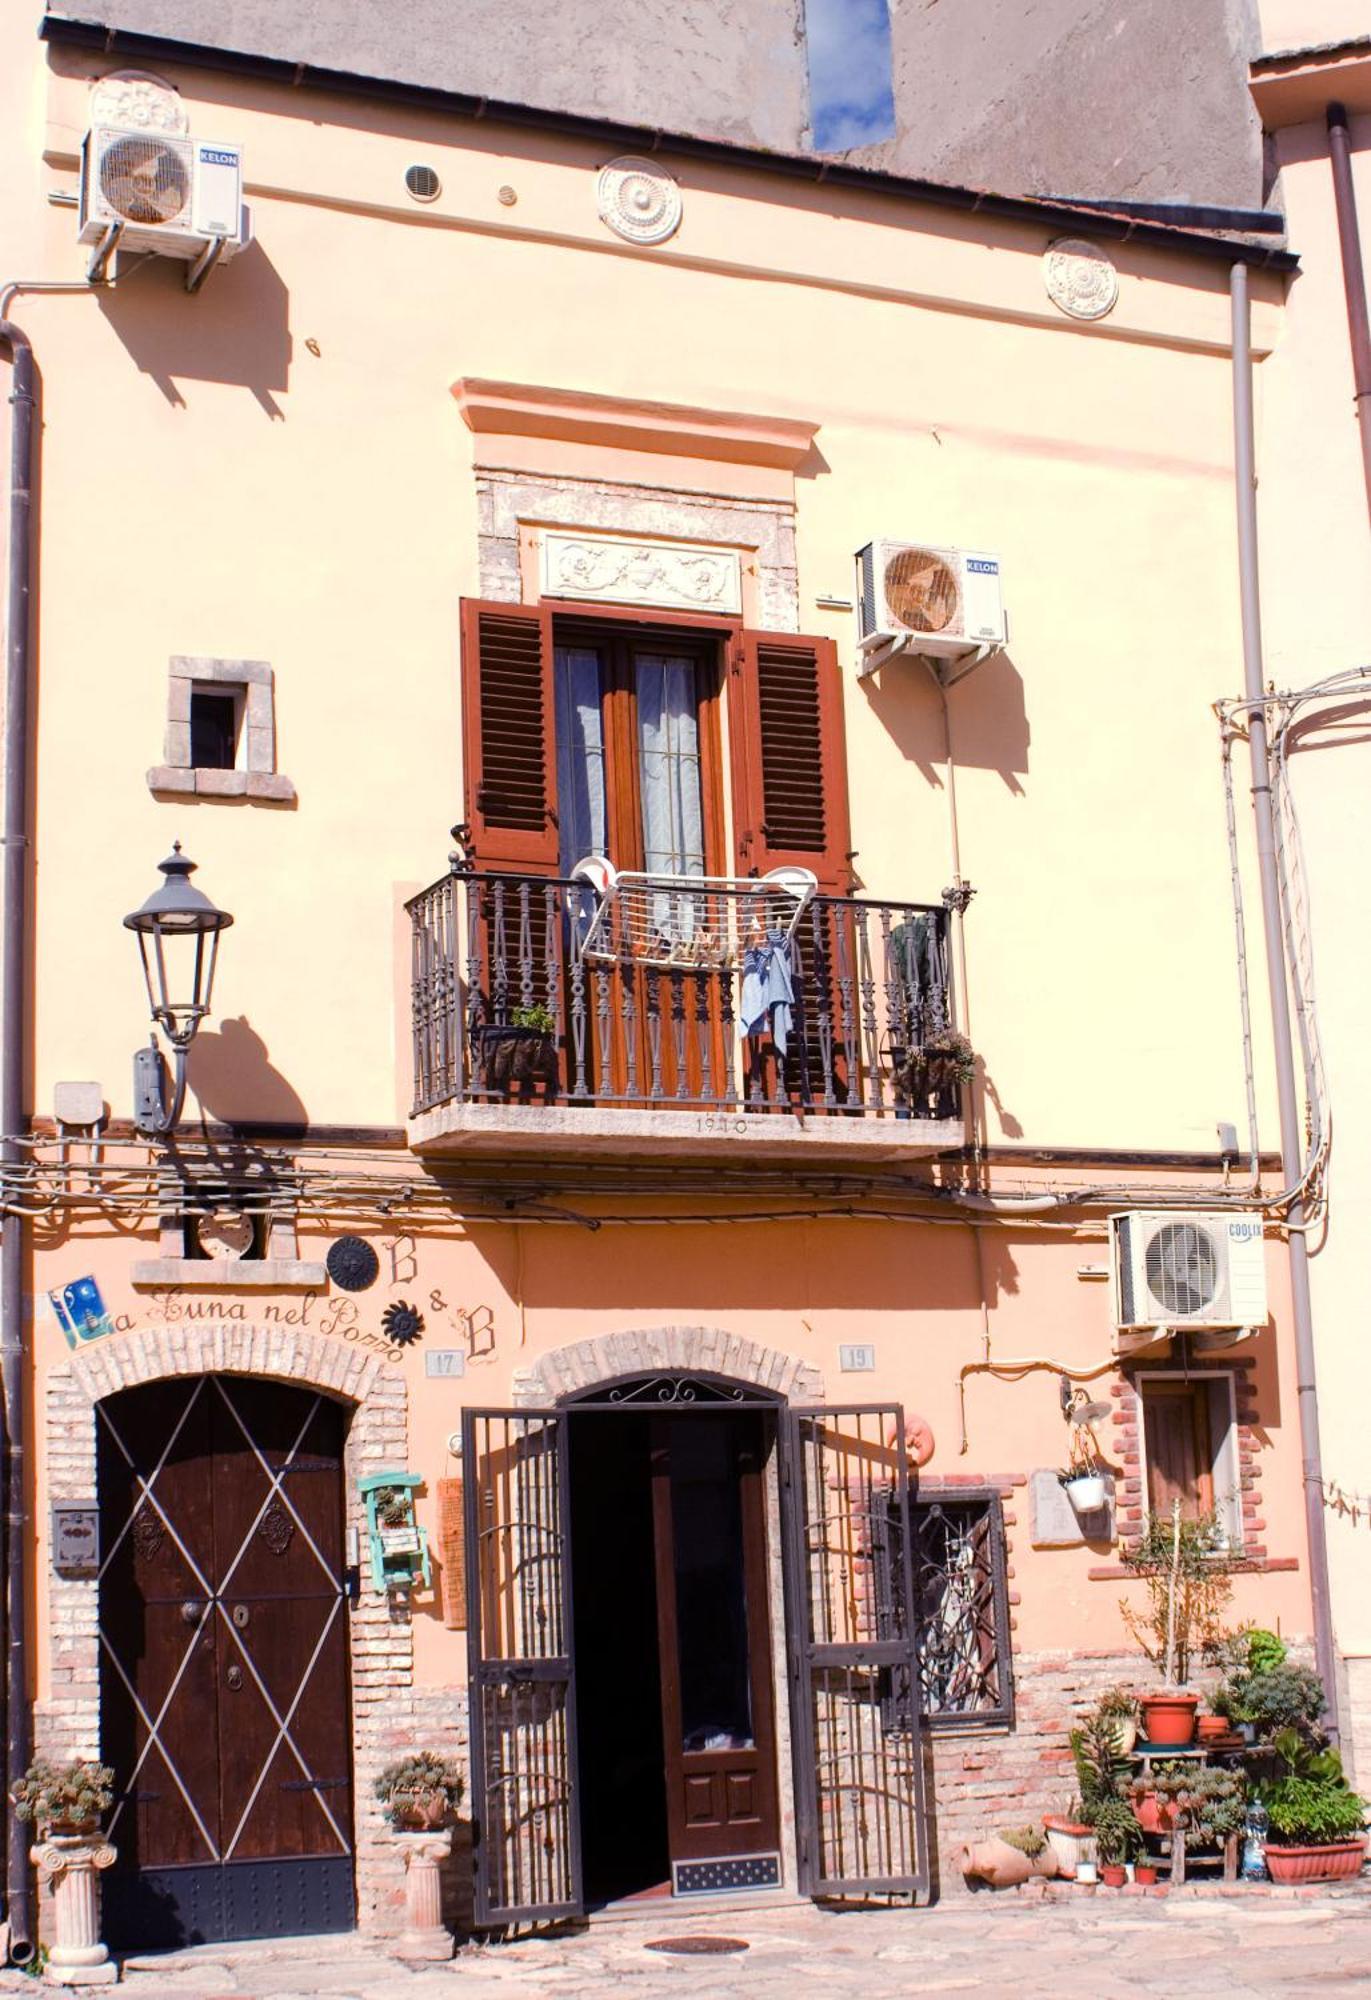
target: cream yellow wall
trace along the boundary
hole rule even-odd
[[[38,910],[38,1109],[59,1077],[96,1076],[119,1114],[145,1010],[121,914],[144,896],[173,835],[201,865],[203,886],[239,918],[224,951],[213,1032],[246,1020],[278,1076],[211,1111],[389,1123],[404,1111],[404,969],[393,914],[400,894],[441,872],[460,801],[456,606],[478,588],[471,444],[448,390],[464,374],[817,420],[818,468],[796,480],[802,626],[832,634],[854,667],[852,620],[813,601],[850,583],[852,551],[874,531],[968,542],[1000,551],[1012,629],[1010,649],[953,695],[964,870],[981,892],[968,920],[969,1006],[995,1094],[989,1136],[1110,1146],[1203,1147],[1243,1109],[1226,867],[1211,701],[1238,684],[1224,270],[1125,246],[1117,311],[1097,328],[1066,320],[1045,295],[1040,257],[1051,232],[679,161],[687,219],[659,252],[622,246],[595,219],[592,146],[540,133],[504,133],[188,73],[181,79],[195,130],[244,142],[258,247],[186,299],[177,266],[148,264],[101,298],[22,299],[46,381]],[[897,666],[876,686],[846,685],[856,844],[869,891],[933,901],[950,878],[937,699],[919,669]],[[160,759],[169,655],[266,658],[276,670],[278,762],[300,791],[297,810],[154,801],[143,773]],[[86,77],[59,72],[52,83],[48,181],[67,187],[86,110]],[[39,256],[47,274],[80,274],[71,213],[47,210]],[[446,190],[435,211],[408,204],[399,177],[416,154],[437,164]],[[1257,276],[1259,340],[1275,337],[1279,283]]]
[[[1259,0],[1260,45],[1266,51],[1316,47],[1365,37],[1371,29],[1364,0]]]
[[[1366,1060],[1365,998],[1371,967],[1371,901],[1364,861],[1371,830],[1371,694],[1370,685],[1358,700],[1343,698],[1341,719],[1308,735],[1292,759],[1292,779],[1306,847],[1309,928],[1317,967],[1318,1015],[1333,1121],[1327,1226],[1310,1243],[1325,1475],[1361,1505],[1358,1515],[1333,1509],[1327,1517],[1336,1634],[1349,1666],[1349,1686],[1360,1777],[1371,1771],[1371,1595],[1365,1582],[1371,1551],[1371,1447],[1367,1436],[1365,1379],[1366,1219],[1371,1203],[1371,1168],[1365,1136],[1371,1113],[1371,1079]],[[1325,128],[1322,120],[1281,130],[1274,136],[1291,233],[1303,253],[1304,273],[1292,290],[1281,340],[1262,370],[1264,398],[1259,470],[1267,673],[1277,688],[1303,688],[1333,673],[1371,664],[1371,531],[1358,437],[1344,293]],[[1351,124],[1353,173],[1364,251],[1371,251],[1371,118],[1359,116]]]

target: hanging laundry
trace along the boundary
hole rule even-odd
[[[769,1025],[778,1054],[785,1057],[793,1018],[794,992],[789,962],[789,947],[782,932],[767,932],[765,942],[749,946],[743,956],[740,1004],[741,1025],[745,1036],[760,1033]]]

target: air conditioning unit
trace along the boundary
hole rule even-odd
[[[1007,638],[997,557],[984,553],[905,541],[873,540],[857,553],[860,644],[865,653],[900,640],[905,650],[937,658],[953,658],[1002,646]]]
[[[211,143],[181,135],[95,125],[83,144],[79,239],[85,245],[107,245],[114,231],[117,248],[197,261],[217,242],[219,258],[231,256],[250,239],[247,214],[243,206],[241,152],[236,146]]]
[[[1223,1344],[1222,1334],[1261,1327],[1268,1317],[1264,1254],[1264,1227],[1261,1215],[1249,1212],[1162,1211],[1121,1213],[1110,1218],[1115,1317],[1120,1334],[1158,1334],[1184,1329],[1216,1330],[1210,1344]]]

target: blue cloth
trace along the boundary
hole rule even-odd
[[[783,934],[770,931],[764,944],[749,947],[744,954],[740,1002],[741,1025],[745,1035],[758,1034],[770,1023],[772,1037],[779,1055],[785,1056],[793,1018],[794,992],[789,963],[789,949]]]

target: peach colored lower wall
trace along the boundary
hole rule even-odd
[[[438,1553],[437,1483],[456,1469],[448,1444],[464,1408],[547,1402],[563,1386],[683,1353],[723,1374],[767,1381],[797,1401],[901,1403],[932,1426],[931,1481],[996,1479],[1005,1490],[1018,1714],[1014,1730],[939,1737],[934,1750],[936,1838],[943,1855],[965,1834],[1062,1805],[1073,1785],[1064,1737],[1078,1707],[1102,1684],[1151,1674],[1127,1637],[1118,1606],[1128,1588],[1112,1546],[1034,1547],[1028,1480],[1063,1463],[1067,1445],[1055,1369],[1066,1366],[1115,1408],[1099,1433],[1116,1471],[1121,1518],[1136,1526],[1141,1498],[1132,1382],[1112,1364],[1109,1288],[1087,1274],[1107,1261],[1102,1225],[996,1228],[839,1220],[728,1227],[452,1224],[371,1234],[381,1268],[374,1286],[352,1295],[321,1281],[287,1288],[242,1285],[231,1270],[205,1266],[201,1283],[134,1284],[133,1263],[158,1255],[157,1241],[75,1232],[36,1259],[38,1296],[87,1273],[98,1278],[113,1329],[73,1352],[50,1309],[35,1316],[39,1736],[51,1749],[94,1750],[99,1707],[89,1605],[49,1572],[48,1497],[77,1497],[94,1479],[92,1398],[158,1373],[216,1369],[315,1381],[358,1405],[392,1411],[363,1454],[372,1466],[398,1458],[424,1478],[418,1512]],[[365,1585],[353,1656],[361,1917],[372,1928],[398,1922],[396,1859],[368,1794],[374,1769],[405,1745],[445,1745],[465,1754],[466,1635],[444,1623],[440,1556],[436,1585],[403,1612],[388,1610]],[[1279,1322],[1219,1365],[1239,1364],[1247,1529],[1263,1565],[1236,1578],[1232,1614],[1302,1638],[1309,1630],[1293,1382]],[[420,1339],[403,1348],[388,1339],[383,1315],[401,1301],[423,1316]],[[850,1342],[875,1347],[874,1370],[844,1373],[839,1347]],[[321,1266],[332,1237],[301,1231],[300,1258]],[[1272,1299],[1283,1309],[1279,1245],[1271,1245]],[[461,1374],[430,1376],[424,1358],[443,1352]]]

